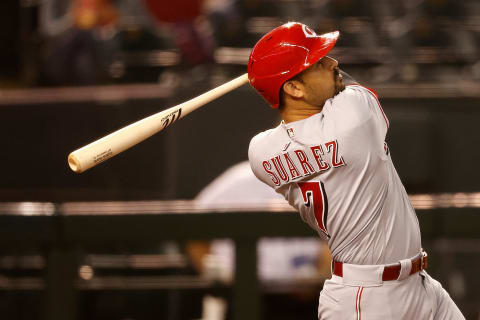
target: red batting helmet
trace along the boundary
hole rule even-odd
[[[284,82],[311,66],[326,55],[334,47],[339,35],[338,31],[327,33],[322,35],[318,35],[306,25],[295,22],[289,22],[272,30],[260,39],[254,47],[250,55],[248,65],[248,75],[250,83],[274,109],[279,107],[279,99],[280,89]]]

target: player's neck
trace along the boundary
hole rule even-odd
[[[322,111],[323,107],[318,107],[307,104],[296,104],[286,105],[280,110],[281,116],[285,123],[287,123],[302,120]]]

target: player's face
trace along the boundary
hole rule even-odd
[[[317,106],[323,106],[326,100],[333,97],[340,92],[345,89],[340,71],[338,67],[338,62],[334,59],[328,56],[326,56],[313,65],[302,74],[302,78],[304,85],[304,99],[310,104]]]

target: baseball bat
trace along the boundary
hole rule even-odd
[[[248,77],[246,73],[232,80],[183,103],[157,113],[133,123],[91,143],[70,153],[68,157],[68,163],[70,167],[74,172],[81,173],[92,167],[97,165],[128,149],[157,133],[193,111],[248,82]]]

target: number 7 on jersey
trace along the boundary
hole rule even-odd
[[[328,202],[323,183],[318,181],[313,182],[301,182],[297,183],[301,191],[303,197],[304,203],[306,207],[311,207],[313,202],[313,208],[317,224],[320,230],[325,233],[328,238],[330,238],[327,229]]]

